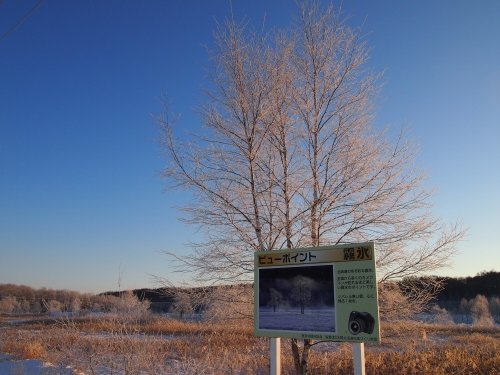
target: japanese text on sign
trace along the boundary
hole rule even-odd
[[[287,253],[281,254],[281,256],[271,255],[273,254],[265,255],[259,255],[259,265],[271,265],[275,263],[289,264],[300,263],[311,263],[317,256],[312,254],[309,250],[309,252]]]
[[[261,252],[258,256],[258,266],[260,267],[279,266],[307,264],[316,263],[345,262],[371,260],[373,259],[372,248],[365,246],[358,246],[345,248],[340,251],[333,252],[329,252],[313,250],[308,250],[284,252],[283,251],[275,252],[276,251]]]

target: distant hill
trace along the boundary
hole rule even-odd
[[[153,303],[158,302],[169,302],[169,303],[173,302],[173,295],[174,289],[166,288],[158,288],[154,289],[148,288],[144,288],[140,289],[135,289],[131,291],[141,300],[146,299]],[[108,295],[119,296],[124,292],[114,291],[108,291],[100,294],[103,295]]]
[[[440,277],[439,279],[443,280],[444,287],[436,298],[440,304],[447,301],[460,301],[462,298],[471,299],[480,294],[488,298],[496,297],[500,297],[500,272],[490,271],[486,272],[482,272],[475,276],[462,278]]]

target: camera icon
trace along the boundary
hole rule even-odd
[[[353,335],[358,335],[359,333],[363,333],[372,334],[374,329],[375,321],[371,314],[367,312],[352,311],[349,316],[348,327],[349,332]]]

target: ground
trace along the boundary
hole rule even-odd
[[[99,375],[140,374],[217,375],[234,374],[263,375],[269,373],[269,339],[253,336],[252,321],[188,322],[155,315],[135,317],[107,315],[103,316],[83,315],[79,317],[63,318],[39,317],[0,317],[0,352],[5,354],[0,361],[0,375],[7,374],[92,374]],[[500,374],[500,327],[479,327],[462,324],[447,324],[443,325],[405,321],[401,322],[381,322],[382,344],[366,344],[366,373],[392,375],[441,375]],[[349,343],[320,342],[313,345],[310,357],[310,375],[325,375],[329,374],[352,375],[352,349]],[[288,340],[282,340],[282,375],[293,374],[293,361]]]
[[[49,363],[45,363],[39,360],[29,359],[17,359],[11,355],[8,355],[0,353],[0,375],[9,375],[13,374],[26,375],[70,375],[75,373],[69,368],[55,366]]]
[[[315,309],[306,309],[303,315],[300,313],[300,309],[295,308],[291,309],[279,309],[275,312],[271,309],[260,309],[259,314],[259,328],[264,329],[291,330],[329,332],[335,332],[335,310],[332,306],[331,308]]]

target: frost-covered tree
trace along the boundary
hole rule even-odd
[[[471,301],[467,300],[467,298],[463,297],[462,297],[459,304],[458,308],[458,312],[460,315],[461,322],[466,323],[470,323],[470,315]]]
[[[378,75],[367,69],[368,49],[359,32],[346,24],[342,15],[331,7],[323,8],[313,1],[301,3],[297,20],[292,26],[268,35],[257,34],[245,26],[230,21],[217,30],[215,47],[211,52],[210,89],[201,113],[204,128],[189,137],[177,137],[171,117],[167,113],[159,120],[169,163],[165,173],[172,186],[190,190],[194,196],[183,209],[189,222],[205,230],[204,241],[194,245],[193,254],[178,257],[180,269],[195,275],[198,281],[214,283],[253,282],[253,252],[258,251],[357,242],[371,240],[377,242],[378,279],[383,283],[431,272],[446,265],[463,233],[457,225],[447,228],[430,213],[430,192],[423,187],[423,174],[415,168],[415,148],[402,136],[391,139],[386,132],[374,126],[373,101],[378,88]],[[437,289],[409,283],[401,295],[408,312],[417,312]],[[306,340],[300,348],[297,340],[291,340],[296,372],[306,374],[311,340]]]
[[[500,316],[500,298],[498,297],[491,297],[489,301],[490,310],[491,314],[494,318],[497,321]]]
[[[110,297],[115,297],[109,301],[111,305],[111,311],[115,313],[124,317],[135,318],[140,318],[146,316],[149,312],[150,302],[146,299],[141,301],[131,290],[129,290],[122,293],[119,297],[109,296]]]
[[[49,300],[45,305],[46,311],[50,313],[56,313],[62,311],[64,306],[63,303],[57,300],[53,299],[54,300]]]
[[[292,281],[292,289],[290,294],[290,298],[295,302],[299,304],[301,314],[304,314],[307,303],[310,302],[312,295],[312,291],[314,287],[314,280],[310,278],[301,275],[297,275]]]
[[[71,312],[76,313],[80,311],[81,307],[81,302],[80,298],[79,298],[75,296],[75,297],[72,298],[70,303],[70,307],[69,307]]]
[[[172,311],[178,313],[181,319],[183,318],[184,314],[190,314],[194,312],[194,306],[192,298],[192,294],[183,290],[179,290],[175,292],[173,305],[172,307]]]
[[[16,297],[12,296],[4,296],[0,301],[0,312],[9,314],[15,312],[17,308],[18,310],[19,304]]]
[[[269,305],[273,307],[273,312],[276,312],[277,307],[279,307],[283,302],[283,294],[274,288],[270,288],[269,291]]]
[[[430,310],[430,314],[432,315],[432,322],[436,324],[454,324],[453,319],[449,312],[444,308],[439,307],[437,304],[432,306]]]
[[[253,316],[253,289],[251,285],[247,284],[245,285],[226,285],[209,288],[203,294],[201,302],[205,310],[203,316],[204,320],[212,322],[223,322],[227,324],[239,323],[243,320],[249,321]]]
[[[482,295],[478,295],[472,300],[471,309],[471,313],[474,325],[483,326],[493,326],[494,322],[489,310],[489,305],[488,301],[486,297]]]

